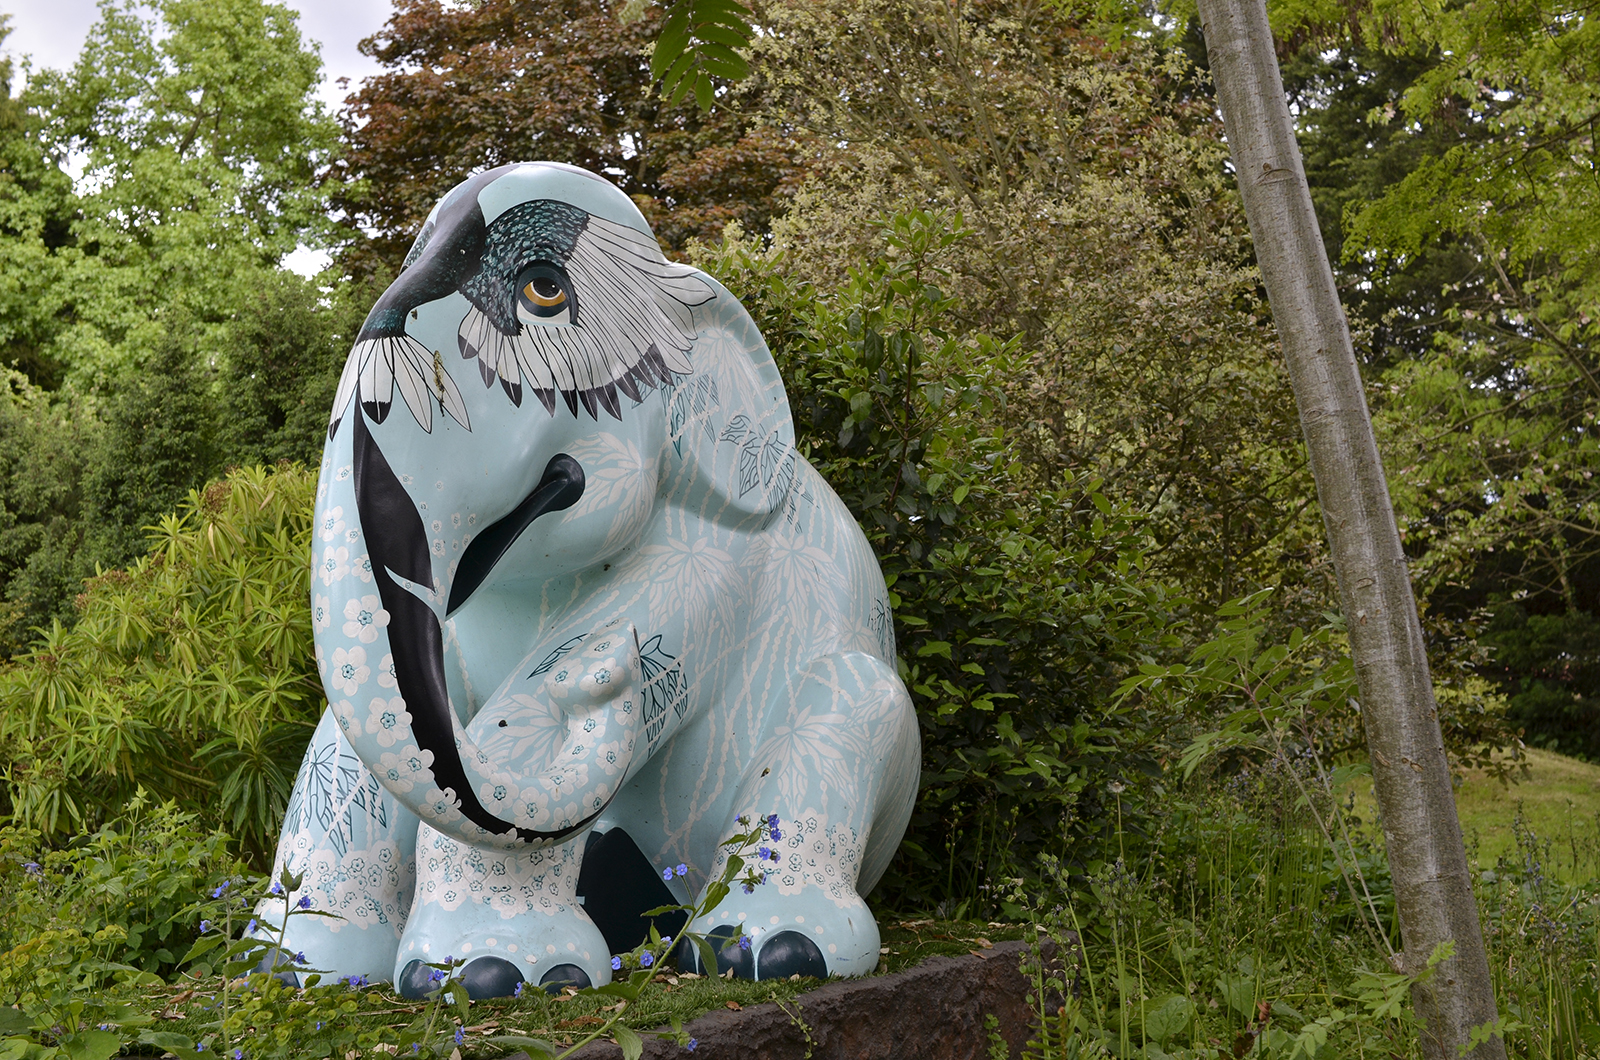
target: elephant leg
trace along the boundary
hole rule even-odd
[[[719,973],[732,966],[738,976],[757,979],[868,974],[879,961],[879,932],[861,895],[877,881],[903,834],[915,797],[920,761],[920,739],[909,697],[894,671],[882,661],[862,653],[843,653],[814,660],[793,676],[775,701],[763,739],[741,779],[724,836],[747,830],[737,820],[777,817],[778,838],[741,856],[765,872],[765,882],[748,890],[737,885],[715,910],[692,925],[697,932],[728,936],[742,932],[752,937],[749,949],[719,947]],[[680,959],[698,969],[698,956],[680,950]],[[722,860],[713,866],[713,879],[722,872]]]
[[[414,843],[419,820],[396,801],[360,762],[330,711],[323,712],[293,786],[271,874],[276,881],[284,869],[303,878],[299,889],[286,897],[299,910],[299,902],[309,900],[307,911],[290,917],[282,940],[286,955],[304,954],[303,966],[342,977],[363,975],[370,981],[388,980],[411,906],[415,875]],[[254,936],[275,942],[286,911],[283,897],[261,901],[254,913],[259,925]]]
[[[467,962],[460,974],[474,999],[512,995],[521,982],[536,983],[555,994],[563,985],[598,986],[610,981],[609,951],[604,938],[577,899],[578,878],[587,830],[562,843],[538,849],[502,849],[471,844],[421,824],[417,832],[417,896],[394,965],[395,980],[403,996],[422,997],[433,988],[428,965],[450,957]]]

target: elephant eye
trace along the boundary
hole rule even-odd
[[[516,281],[517,316],[527,324],[568,324],[574,320],[576,304],[570,279],[562,268],[549,262],[535,262],[522,269]]]

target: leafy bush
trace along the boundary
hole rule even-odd
[[[141,788],[214,826],[225,823],[250,854],[263,862],[270,854],[298,761],[324,702],[312,651],[308,591],[314,475],[297,465],[280,465],[277,469],[246,468],[189,495],[180,513],[162,518],[152,537],[152,551],[125,570],[108,571],[91,580],[79,601],[79,621],[69,631],[57,622],[34,648],[0,670],[0,761],[6,762],[4,793],[12,819],[55,842],[114,818]]]
[[[734,233],[716,252],[701,251],[702,264],[730,286],[757,318],[787,383],[800,447],[862,523],[889,581],[901,665],[923,728],[923,790],[898,862],[886,878],[880,901],[971,912],[993,906],[985,896],[988,879],[1029,870],[1041,850],[1077,859],[1105,824],[1104,782],[1154,768],[1161,719],[1112,699],[1119,677],[1175,645],[1165,633],[1179,603],[1143,571],[1145,537],[1137,520],[1105,498],[1097,482],[1060,474],[1055,488],[1040,488],[1021,465],[1003,422],[1004,385],[1025,363],[1017,343],[952,325],[939,256],[966,237],[958,216],[912,211],[882,225],[883,254],[832,293],[785,280],[781,253],[760,250]]]
[[[44,845],[37,831],[12,826],[0,829],[0,951],[13,948],[61,923],[72,924],[87,937],[100,939],[100,959],[150,972],[170,973],[196,936],[198,898],[221,880],[244,872],[229,853],[226,833],[202,828],[195,814],[182,812],[171,802],[157,804],[140,790],[117,818],[59,850]]]

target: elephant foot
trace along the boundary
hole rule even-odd
[[[581,968],[572,964],[562,964],[550,968],[542,977],[539,985],[551,996],[560,994],[563,989],[570,986],[580,990],[589,988],[593,985],[587,973]]]

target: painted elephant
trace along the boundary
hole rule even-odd
[[[395,281],[373,307],[349,355],[330,420],[318,491],[312,587],[317,657],[329,702],[295,783],[274,868],[305,874],[303,892],[326,917],[293,917],[286,944],[320,970],[394,980],[411,996],[427,989],[425,962],[456,955],[474,996],[503,996],[521,982],[601,984],[610,978],[609,955],[644,938],[643,909],[695,899],[740,814],[779,815],[783,835],[766,885],[730,895],[699,931],[742,923],[755,945],[730,952],[739,975],[864,974],[878,962],[879,932],[861,897],[877,882],[902,837],[918,787],[920,748],[916,720],[896,669],[888,596],[878,564],[852,516],[796,449],[788,402],[772,358],[750,317],[726,289],[696,269],[667,261],[634,203],[604,179],[571,166],[533,162],[496,168],[459,184],[432,211]]]

